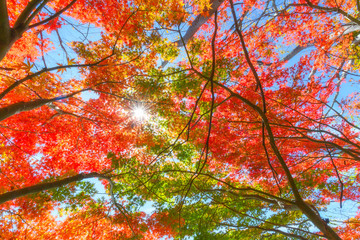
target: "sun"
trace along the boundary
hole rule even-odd
[[[144,107],[140,106],[136,106],[138,107],[133,108],[132,113],[133,117],[138,121],[143,121],[148,119],[148,117],[149,117],[147,112]]]

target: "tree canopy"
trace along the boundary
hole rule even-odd
[[[0,0],[0,239],[314,239],[360,239],[360,128],[359,124],[360,54],[360,0],[243,0],[161,0],[157,1],[113,0]],[[335,207],[341,209],[350,208],[351,213],[347,218],[326,214]]]

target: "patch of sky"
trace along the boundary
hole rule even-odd
[[[82,100],[87,101],[89,101],[91,99],[95,99],[99,98],[99,94],[95,93],[97,92],[89,91],[85,91],[87,92],[82,92],[80,95],[82,99]]]
[[[85,44],[101,39],[101,29],[91,24],[83,24],[68,16],[61,16],[60,21],[65,24],[60,28],[50,33],[42,32],[42,38],[50,40],[50,44],[51,50],[44,53],[44,56],[39,58],[35,63],[32,70],[34,73],[45,68],[49,69],[50,68],[57,67],[61,65],[72,65],[71,59],[79,60],[70,43],[75,42],[81,42]],[[72,79],[78,79],[82,78],[79,67],[73,67],[69,66],[66,70],[61,72],[61,81],[66,82]],[[87,91],[80,94],[81,98],[85,101],[88,101],[89,99],[98,98],[97,94],[91,91]],[[46,11],[52,12],[51,8]],[[57,73],[57,70],[53,71]]]
[[[91,183],[94,187],[96,191],[95,195],[91,197],[93,197],[96,200],[101,200],[106,199],[104,200],[111,202],[112,200],[109,191],[105,189],[105,188],[102,182],[97,178],[90,178],[92,179],[88,179],[81,181]],[[152,214],[155,210],[154,206],[152,201],[146,201],[144,205],[139,208],[139,211],[142,211],[149,215],[150,214]],[[117,198],[115,198],[115,200],[120,200]]]

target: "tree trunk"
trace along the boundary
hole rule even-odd
[[[12,44],[11,29],[9,23],[7,7],[6,0],[0,0],[0,61],[4,58],[9,49]]]

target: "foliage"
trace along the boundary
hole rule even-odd
[[[0,0],[0,235],[1,239],[297,239],[358,239],[359,211],[355,209],[349,219],[338,219],[325,213],[336,202],[342,207],[359,201],[360,160],[359,115],[359,56],[360,5],[359,1],[263,0],[228,1],[212,0],[179,1],[97,0]],[[136,108],[144,112],[141,117],[135,115]]]

